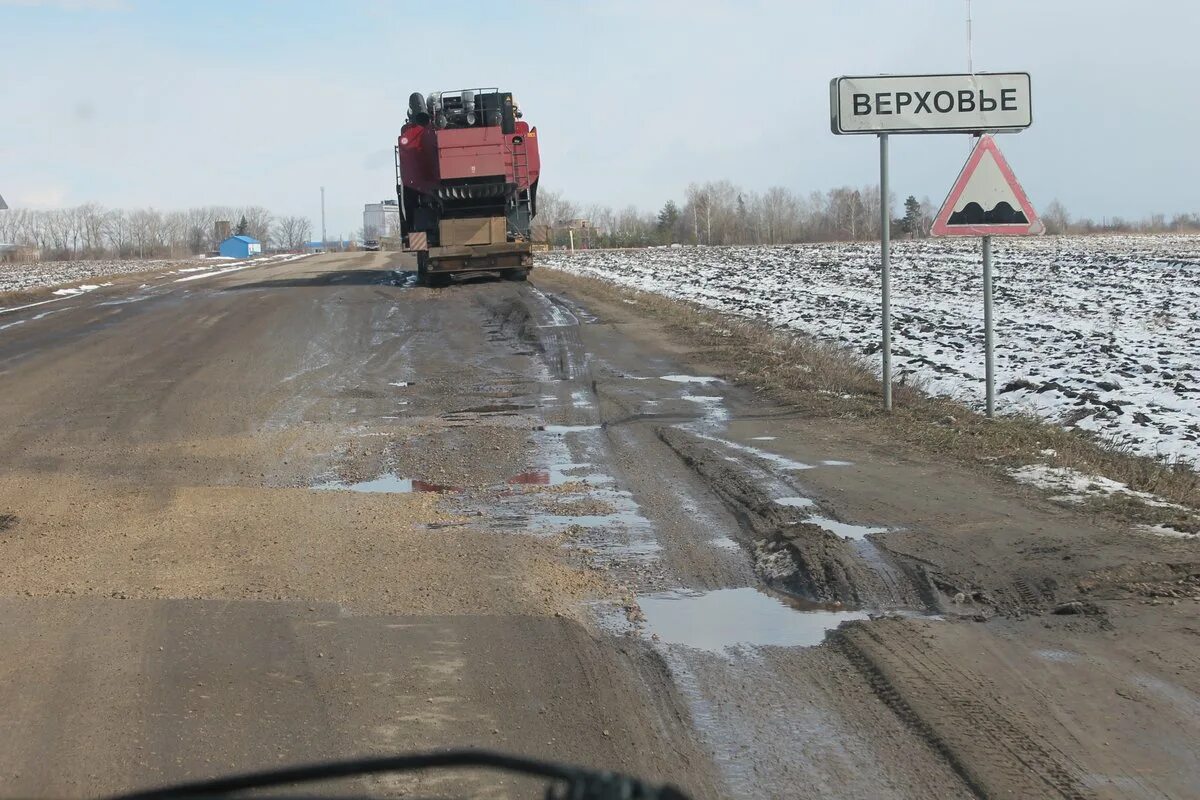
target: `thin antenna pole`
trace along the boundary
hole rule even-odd
[[[966,28],[967,50],[967,57],[968,73],[974,74],[972,48],[972,15],[971,0],[966,0]]]
[[[321,217],[322,239],[322,250],[327,249],[326,219],[325,212],[325,187],[321,186]]]

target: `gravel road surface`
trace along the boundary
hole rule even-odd
[[[627,304],[587,296],[543,270],[529,283],[483,281],[434,290],[417,287],[402,256],[352,252],[202,275],[131,279],[0,317],[0,702],[0,796],[86,796],[297,762],[466,744],[611,768],[678,784],[697,797],[1190,797],[1200,795],[1200,544],[1136,533],[1050,504],[1028,489],[940,464],[934,454],[903,452],[851,420],[820,419],[735,383],[728,364]],[[475,772],[355,782],[339,790],[394,796],[539,797],[533,785]]]

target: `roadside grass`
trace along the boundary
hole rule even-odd
[[[0,292],[0,309],[32,303],[53,296],[50,293],[54,287],[47,287],[46,289],[32,290],[17,290],[4,292]]]
[[[693,303],[617,286],[605,281],[542,267],[535,271],[536,280],[549,288],[575,289],[619,306],[633,302],[640,311],[661,321],[739,384],[753,387],[809,416],[862,420],[891,438],[964,463],[1008,467],[1037,463],[1073,469],[1085,474],[1103,476],[1192,509],[1200,508],[1200,475],[1194,463],[1159,460],[1138,454],[1084,432],[1062,428],[1028,414],[1004,415],[991,420],[953,399],[928,395],[920,382],[909,378],[893,384],[893,413],[882,411],[882,386],[865,358],[840,346],[771,327],[763,322],[738,318],[702,308]],[[1091,504],[1092,508],[1136,523],[1171,525],[1187,531],[1200,523],[1200,518],[1185,511],[1154,508],[1136,500]]]

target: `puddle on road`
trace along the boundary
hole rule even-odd
[[[774,502],[783,506],[799,508],[805,508],[813,506],[815,502],[813,499],[804,497],[794,496],[786,497],[775,498]]]
[[[678,383],[696,383],[701,384],[724,383],[722,379],[714,377],[704,376],[674,375],[659,376],[661,380]]]
[[[597,424],[585,424],[581,425],[541,425],[537,429],[551,434],[562,435],[570,433],[575,433],[600,430],[601,426]]]
[[[318,490],[337,490],[368,493],[406,493],[421,492],[444,493],[459,492],[457,488],[435,484],[417,479],[404,478],[388,473],[373,479],[349,484],[335,481],[325,483],[312,487]]]
[[[588,409],[594,406],[589,391],[582,389],[572,391],[571,399],[574,407],[582,409]]]
[[[396,382],[390,382],[388,385],[390,386],[403,388],[408,387],[413,385],[413,383],[409,381],[398,381]]]
[[[751,437],[751,441],[773,441],[778,437],[772,436],[759,436],[755,437]]]
[[[702,592],[678,591],[639,596],[638,603],[645,617],[647,634],[658,634],[660,641],[719,653],[731,648],[773,646],[812,646],[822,643],[827,632],[846,621],[868,618],[865,611],[834,610],[797,601],[789,603],[750,587]]]
[[[787,470],[806,470],[814,468],[813,465],[801,462],[767,451],[747,445],[725,439],[702,432],[688,425],[681,425],[680,428],[688,431],[699,438],[718,443],[730,449],[750,455],[773,464],[780,468]]]
[[[572,483],[602,484],[613,482],[612,476],[596,473],[584,473],[584,471],[592,469],[592,465],[585,463],[565,463],[553,465],[546,469],[533,470],[521,473],[510,478],[506,482],[513,485],[556,486]]]
[[[871,527],[846,523],[820,516],[811,516],[806,518],[804,522],[815,525],[840,537],[853,540],[862,540],[869,534],[887,533],[890,529],[885,527]]]
[[[740,552],[742,548],[736,541],[726,536],[720,536],[709,539],[708,544],[713,547],[719,549],[734,552]]]
[[[819,463],[824,466],[853,466],[854,462],[847,461],[841,460],[835,460],[831,459],[829,460],[824,460]]]

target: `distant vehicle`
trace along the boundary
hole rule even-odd
[[[365,240],[363,243],[363,249],[369,251],[379,251],[381,248],[379,241],[375,240]]]
[[[475,272],[499,272],[506,278],[523,281],[532,265],[531,227],[536,211],[536,198],[540,167],[537,130],[520,119],[522,115],[510,93],[493,88],[431,93],[427,98],[418,92],[410,95],[408,114],[396,147],[396,180],[404,248],[417,254],[419,280],[428,285],[446,284],[452,275]]]

